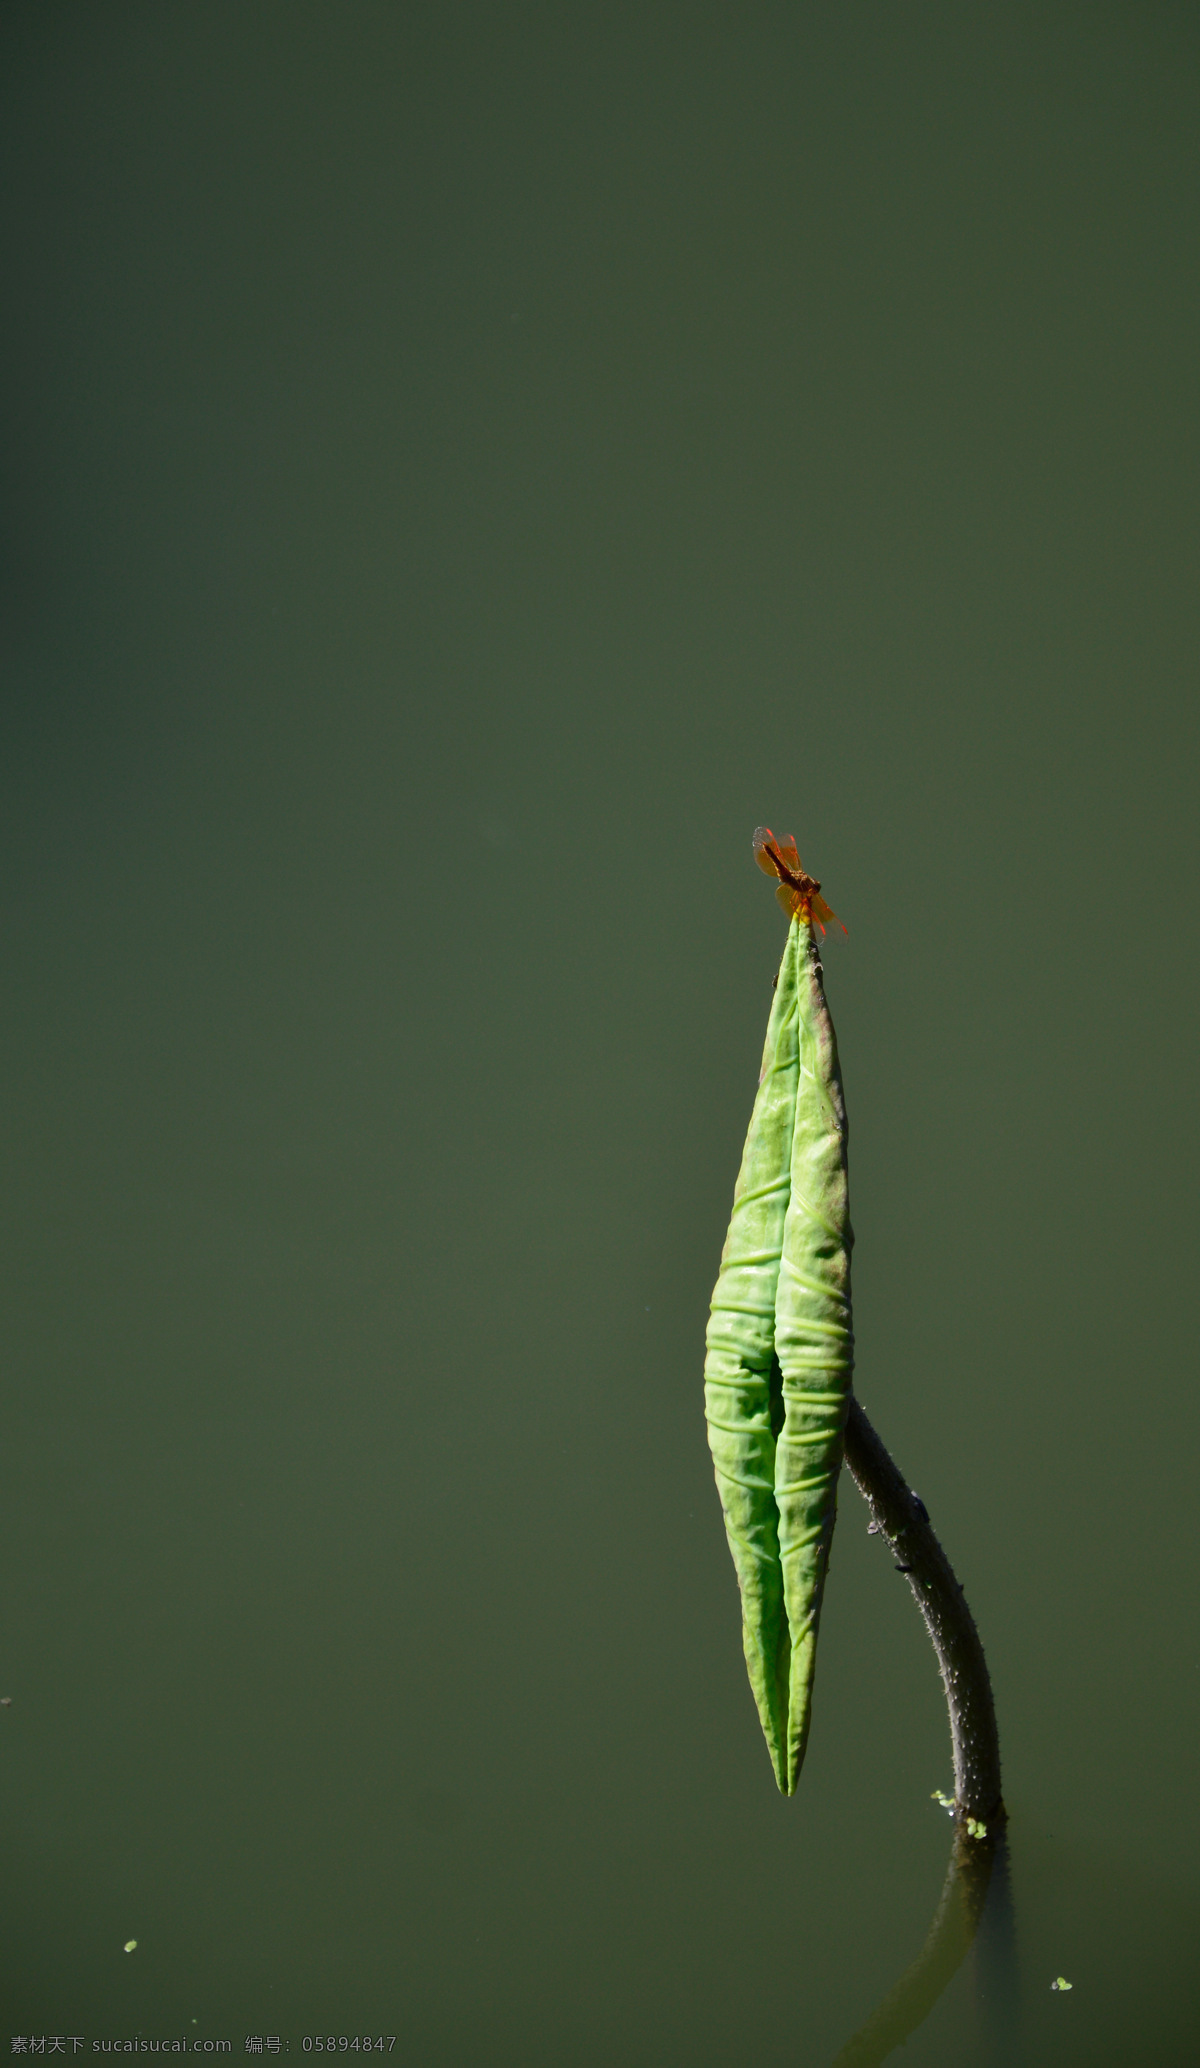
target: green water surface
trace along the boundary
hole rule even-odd
[[[396,2035],[390,2059],[425,2068],[825,2068],[918,1953],[938,1900],[951,1834],[929,1794],[951,1778],[941,1688],[907,1590],[844,1484],[805,1772],[794,1803],[778,1798],[750,1695],[702,1412],[703,1334],[784,933],[750,831],[790,832],[850,932],[826,956],[850,1117],[859,1393],[929,1507],[979,1618],[997,1690],[1011,1824],[1011,1895],[902,2055],[908,2065],[1193,2063],[1199,2017],[1196,1160],[1200,28],[1180,6],[264,4],[10,4],[0,19],[5,629],[0,721],[0,1825],[0,2003],[12,2035],[200,2041]]]

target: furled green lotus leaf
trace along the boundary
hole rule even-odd
[[[791,922],[769,1022],[761,1078],[746,1142],[709,1322],[705,1376],[709,1440],[742,1601],[743,1639],[748,1671],[778,1783],[789,1796],[795,1789],[808,1735],[817,1630],[831,1539],[853,1362],[850,1292],[845,1113],[836,1049],[811,919],[799,911]]]

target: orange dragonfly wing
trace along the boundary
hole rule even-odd
[[[801,865],[797,854],[794,836],[790,836],[785,840],[777,839],[768,827],[758,827],[753,836],[753,847],[756,861],[764,872],[778,878],[779,871],[771,855],[776,854],[786,868],[794,873],[801,873]]]
[[[810,902],[811,915],[824,933],[827,923],[836,923],[848,938],[848,930],[822,897],[818,894],[814,894]]]
[[[778,873],[767,851],[777,845],[770,828],[759,826],[753,834],[753,850],[756,863],[766,873],[777,877]]]
[[[813,893],[808,897],[788,884],[779,881],[776,891],[776,897],[789,920],[799,912],[807,921],[817,925],[823,935],[829,923],[837,924],[845,934],[849,932],[844,925],[819,893]]]

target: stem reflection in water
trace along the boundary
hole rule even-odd
[[[964,1960],[977,1934],[990,1888],[1002,1901],[1007,1892],[1007,1849],[1003,1835],[972,1839],[961,1827],[956,1830],[943,1889],[930,1929],[919,1955],[866,2022],[838,2053],[832,2068],[876,2068],[921,2025]]]

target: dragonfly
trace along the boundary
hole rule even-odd
[[[820,894],[820,883],[805,872],[799,859],[794,836],[778,840],[768,827],[758,827],[753,834],[753,847],[756,861],[764,872],[776,879],[776,897],[789,919],[798,914],[809,924],[815,923],[824,936],[827,922],[834,922],[848,931]]]

